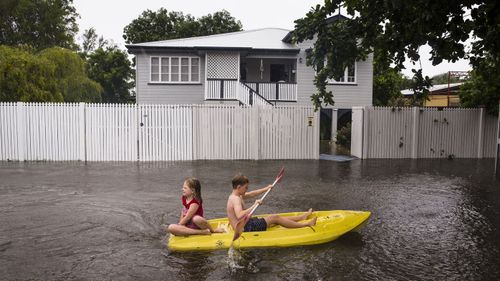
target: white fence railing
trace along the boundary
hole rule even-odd
[[[69,160],[92,161],[158,161],[212,159],[315,159],[319,158],[319,116],[312,108],[306,107],[263,108],[253,107],[194,105],[149,105],[85,104],[23,103],[0,103],[0,160],[44,160],[65,161]],[[314,121],[311,127],[308,122],[311,116]]]
[[[265,108],[271,108],[273,105],[268,101],[258,94],[256,92],[246,85],[240,82],[239,87],[238,95],[238,99],[243,105],[250,106],[257,106]]]
[[[231,100],[235,100],[238,98],[237,95],[238,86],[239,82],[235,79],[230,80],[226,79],[212,79],[206,81],[206,88],[205,99],[209,100],[213,100],[213,99],[217,100],[222,99]]]
[[[263,97],[268,100],[273,101],[297,101],[297,83],[284,83],[280,82],[276,83],[272,82],[261,82],[263,83],[248,82],[247,85],[257,92]]]
[[[497,129],[497,117],[485,115],[485,110],[480,108],[418,108],[362,107],[354,107],[352,114],[351,154],[364,159],[371,158],[489,158],[495,157]]]

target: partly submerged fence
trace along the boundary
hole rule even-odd
[[[66,103],[23,103],[0,103],[0,160],[48,160],[65,161],[70,160],[93,161],[158,161],[212,159],[319,159],[319,115],[310,107],[278,107],[268,109],[231,106],[193,105],[141,105]]]
[[[426,108],[354,107],[352,114],[352,131],[351,154],[363,159],[376,158],[494,158],[496,151],[496,138],[498,134],[497,117],[485,115],[485,110],[481,108]]]

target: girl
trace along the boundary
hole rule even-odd
[[[225,231],[219,228],[215,229],[212,228],[203,216],[203,211],[201,193],[201,184],[196,178],[189,178],[184,181],[182,189],[182,200],[183,208],[181,214],[180,219],[178,224],[171,224],[168,226],[168,230],[171,234],[179,236],[182,235],[190,235],[203,234],[207,235],[211,233],[220,233]]]

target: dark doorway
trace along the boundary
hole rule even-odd
[[[350,125],[352,118],[352,110],[350,109],[339,109],[338,112],[338,121],[337,126],[338,130],[339,130],[348,125]]]
[[[332,133],[331,128],[332,130],[332,109],[321,109],[320,114],[320,140],[331,140]]]
[[[320,112],[320,154],[335,154],[333,144],[331,140],[332,134],[332,121],[337,123],[337,120],[332,120],[332,109],[321,109]]]
[[[283,64],[271,64],[270,67],[270,81],[272,82],[285,81],[286,79],[285,65]]]
[[[245,63],[241,63],[240,66],[240,80],[242,81],[246,81],[247,77],[247,64]]]

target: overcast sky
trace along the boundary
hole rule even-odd
[[[123,37],[123,28],[140,15],[143,11],[148,9],[155,11],[162,7],[170,11],[176,11],[191,15],[197,18],[225,9],[234,17],[242,23],[244,30],[272,27],[294,29],[294,20],[305,16],[312,6],[323,3],[323,0],[254,0],[250,1],[232,0],[137,0],[133,1],[113,0],[74,0],[74,5],[80,16],[78,22],[80,30],[77,43],[81,43],[81,35],[84,30],[94,27],[98,34],[109,40],[110,39],[121,48],[125,50]],[[421,52],[423,71],[424,75],[431,76],[449,71],[471,70],[467,62],[463,61],[454,64],[446,63],[434,67],[428,61],[430,48],[422,48]],[[403,73],[411,77],[410,63]]]

